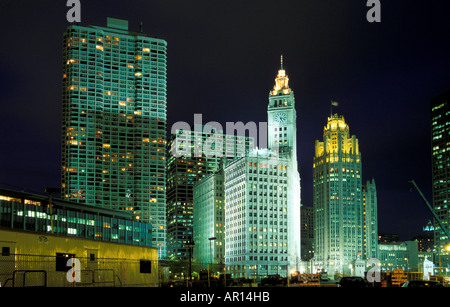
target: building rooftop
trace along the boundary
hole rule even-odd
[[[130,212],[121,211],[104,208],[101,208],[90,205],[77,203],[52,197],[52,202],[53,208],[69,209],[72,211],[86,212],[96,214],[125,219],[132,220],[136,220],[136,215]],[[0,200],[12,201],[24,203],[26,200],[34,202],[39,202],[43,205],[49,205],[49,196],[30,193],[29,192],[17,191],[8,189],[0,188]]]

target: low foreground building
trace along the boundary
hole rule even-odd
[[[86,286],[159,286],[158,249],[152,246],[152,224],[141,222],[132,214],[78,204],[62,200],[53,200],[44,196],[8,190],[0,189],[0,283],[2,287],[10,287],[47,286],[51,287]]]

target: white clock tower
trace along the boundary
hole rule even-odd
[[[296,154],[296,113],[294,105],[294,96],[288,84],[288,78],[283,67],[283,60],[281,57],[281,67],[275,80],[275,85],[269,96],[268,117],[268,148],[257,148],[244,156],[226,164],[224,173],[225,209],[225,264],[232,277],[240,277],[251,278],[258,276],[266,276],[276,274],[284,277],[292,270],[299,271],[301,260],[300,252],[301,240],[301,196],[300,177]]]
[[[280,156],[288,156],[295,161],[297,160],[296,155],[296,115],[294,93],[289,87],[289,79],[283,66],[283,58],[281,55],[281,66],[278,72],[273,90],[269,94],[268,117],[268,143],[269,149],[279,149]]]

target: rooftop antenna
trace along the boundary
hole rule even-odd
[[[140,31],[142,34],[143,30],[143,23],[141,20],[140,25]]]
[[[281,55],[281,62],[280,60],[281,64],[281,70],[283,70],[283,55]]]

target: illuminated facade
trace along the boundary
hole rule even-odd
[[[137,216],[129,212],[96,207],[65,200],[56,199],[29,193],[4,189],[0,189],[0,248],[2,252],[0,256],[0,283],[2,287],[26,287],[37,286],[62,287],[123,286],[159,286],[158,261],[158,250],[152,246],[152,226],[136,218]],[[66,278],[68,271],[71,267],[67,265],[68,259],[73,257],[79,260],[83,273],[79,275],[80,279],[75,285]]]
[[[324,128],[323,141],[316,141],[315,152],[313,163],[314,236],[315,242],[314,258],[317,265],[332,274],[336,271],[340,273],[351,273],[351,263],[357,259],[364,260],[373,258],[377,251],[377,234],[376,191],[374,182],[368,182],[365,193],[363,189],[361,175],[361,155],[358,142],[355,136],[350,136],[349,128],[343,117],[336,114],[328,118],[327,124]]]
[[[314,211],[313,207],[305,206],[301,205],[301,261],[309,261],[314,255]]]
[[[225,262],[225,215],[224,172],[222,167],[221,169],[205,177],[194,185],[194,199],[195,209],[193,212],[193,236],[195,244],[194,253],[194,259],[198,262],[205,264],[210,262],[223,265]],[[210,240],[212,238],[216,239]]]
[[[422,253],[434,251],[433,250],[434,246],[434,228],[433,224],[430,219],[427,224],[423,229],[423,230],[422,234],[417,235],[413,237],[413,240],[418,242],[419,246],[419,252],[424,252]],[[431,256],[430,259],[434,259]]]
[[[223,130],[216,130],[212,127],[207,125],[195,125],[193,130],[179,130],[170,136],[168,143],[167,199],[167,220],[168,256],[177,259],[184,260],[188,259],[189,251],[186,245],[193,237],[194,206],[198,206],[194,202],[194,184],[206,176],[214,173],[222,167],[222,158],[232,158],[244,156],[254,145],[253,138],[244,136],[223,134]],[[212,137],[216,137],[213,147],[208,145]],[[187,151],[177,150],[184,146]],[[213,148],[214,154],[210,152]],[[205,234],[198,234],[199,237]],[[184,155],[179,155],[180,151]]]
[[[166,98],[166,44],[164,40],[151,38],[142,33],[128,31],[128,21],[108,18],[107,27],[71,25],[64,34],[63,55],[63,111],[62,150],[62,196],[72,201],[115,210],[124,210],[137,213],[142,221],[150,223],[153,227],[153,246],[158,248],[160,258],[166,254]]]
[[[372,177],[372,180],[366,182],[366,183],[363,187],[363,201],[364,209],[363,213],[364,221],[364,259],[378,258],[378,223],[377,200],[377,194],[375,181]]]
[[[379,245],[378,250],[379,250],[378,255],[380,262],[381,270],[384,271],[391,271],[391,272],[395,269],[402,269],[406,272],[417,272],[421,271],[419,267],[419,260],[418,241],[405,241],[403,242],[396,242],[381,244]]]
[[[300,180],[297,163],[296,150],[296,115],[294,95],[288,84],[289,80],[282,65],[276,77],[274,89],[269,93],[268,118],[268,139],[269,149],[257,149],[249,153],[246,157],[233,160],[225,166],[225,245],[225,261],[227,273],[234,277],[256,278],[274,274],[285,276],[289,270],[299,270],[300,264]]]
[[[431,142],[432,152],[432,170],[433,200],[434,210],[444,226],[449,230],[450,226],[450,188],[449,190],[450,179],[450,91],[449,91],[431,100],[431,126],[432,138]],[[437,221],[434,221],[434,239],[436,258],[435,263],[439,262],[442,267],[450,267],[450,253],[445,247],[450,244],[450,240],[445,233]]]
[[[69,201],[57,199],[53,199],[50,205],[49,197],[22,192],[0,189],[0,228],[48,234],[52,234],[74,238],[80,238],[115,243],[120,243],[150,247],[152,246],[152,226],[137,219],[135,215],[129,212],[119,211],[102,208],[98,208]]]

